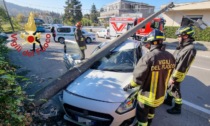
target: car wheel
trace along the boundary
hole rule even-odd
[[[86,43],[91,43],[92,41],[92,39],[88,37],[87,39],[86,37]]]
[[[58,41],[62,44],[64,44],[65,39],[61,37],[61,38],[58,39]]]

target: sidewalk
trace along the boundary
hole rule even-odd
[[[197,50],[197,55],[206,57],[210,57],[210,42],[195,41],[194,43],[195,47]],[[166,41],[164,42],[167,46],[166,45],[166,49],[172,50],[176,49],[174,48],[177,47],[178,43],[177,39],[170,38],[166,38]]]

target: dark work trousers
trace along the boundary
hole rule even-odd
[[[141,102],[138,101],[137,107],[136,110],[136,117],[138,121],[138,124],[146,123],[149,121],[147,120],[152,120],[154,118],[155,112],[155,108],[153,107],[151,107],[141,103]]]
[[[54,42],[58,42],[55,40],[56,34],[52,34],[53,38],[54,38]]]
[[[171,84],[168,88],[168,95],[173,97],[176,104],[182,104],[182,99],[180,89],[180,84],[182,83],[177,83],[175,84]]]
[[[85,58],[85,50],[81,50],[82,54],[82,59],[80,60],[84,60]]]
[[[35,39],[38,44],[39,42],[39,45],[42,51],[43,49],[43,48],[39,39],[36,37],[36,39]],[[35,52],[36,48],[34,47],[36,46],[34,42],[33,45],[33,49],[31,50]]]

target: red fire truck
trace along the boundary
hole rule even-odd
[[[110,34],[111,37],[118,37],[122,34],[124,33],[132,27],[141,22],[146,18],[135,18],[119,17],[112,17],[114,18],[110,18],[109,22]],[[136,38],[139,39],[143,36],[148,35],[152,30],[152,29],[156,28],[162,31],[163,31],[164,27],[165,20],[162,18],[154,18],[153,20],[149,22],[143,27],[136,31]]]

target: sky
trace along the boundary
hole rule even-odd
[[[22,6],[30,7],[43,10],[53,11],[59,13],[64,13],[64,9],[65,3],[66,0],[6,0],[4,1],[12,3]],[[78,0],[82,3],[82,7],[83,13],[90,13],[91,6],[95,3],[96,9],[101,10],[99,9],[105,5],[109,4],[116,1],[117,0]],[[155,10],[159,10],[161,5],[168,4],[171,2],[177,3],[194,2],[199,2],[204,0],[128,0],[130,1],[141,2],[146,3],[150,5],[155,6]]]

